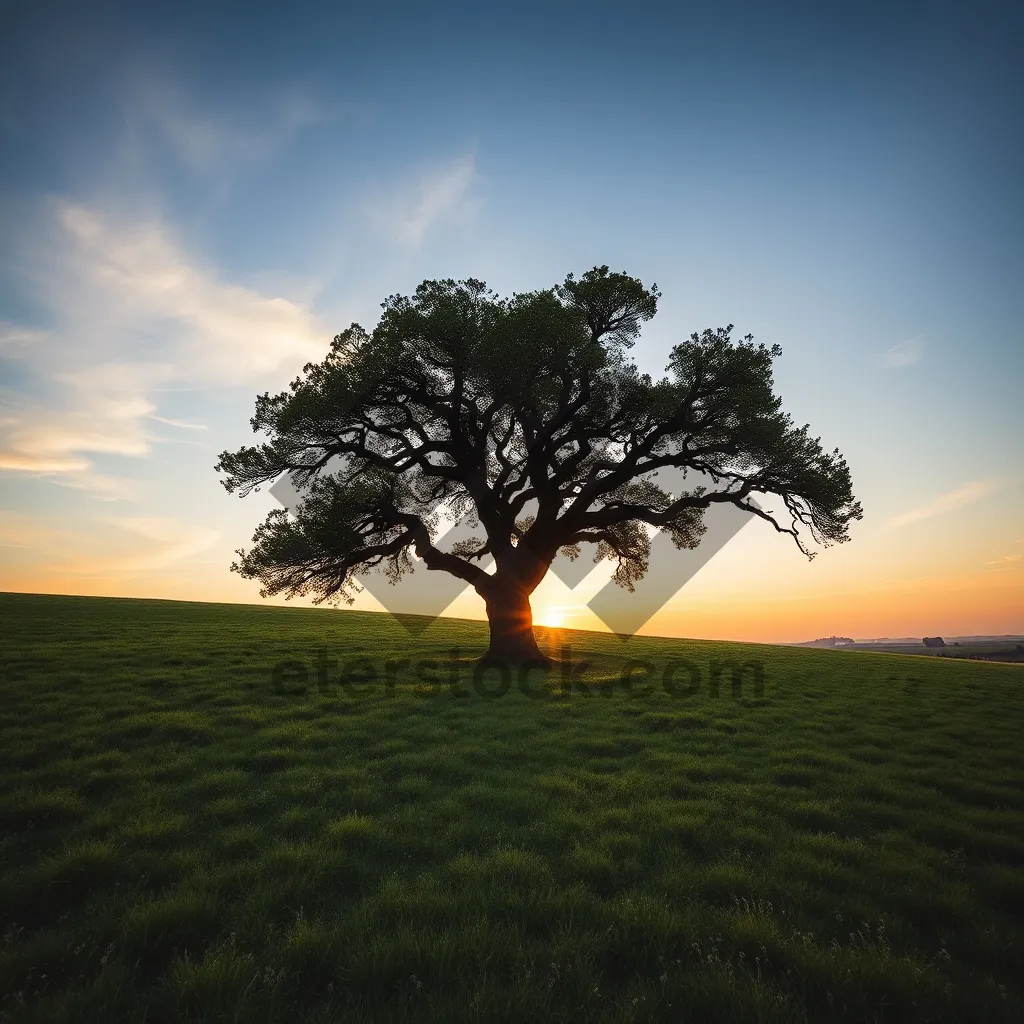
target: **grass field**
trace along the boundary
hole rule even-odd
[[[472,687],[471,662],[484,649],[484,624],[442,619],[417,641],[389,617],[349,612],[0,594],[3,635],[0,717],[0,1020],[53,1021],[926,1021],[1018,1021],[1024,1014],[1024,780],[1024,671],[1021,666],[842,652],[564,633],[544,635],[544,642],[592,665],[567,691],[557,670],[546,694],[483,696]],[[748,667],[737,696],[728,667],[711,687],[714,661],[760,662],[762,689]],[[322,654],[346,663],[349,681],[317,670]],[[625,658],[648,660],[655,674],[634,664],[631,692],[620,683]],[[449,667],[420,663],[444,658],[461,667],[458,686],[448,686]]]

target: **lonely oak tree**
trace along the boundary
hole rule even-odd
[[[261,595],[312,596],[315,601],[353,601],[357,574],[380,566],[394,582],[413,567],[410,550],[430,569],[451,573],[472,585],[485,603],[491,636],[485,662],[546,664],[534,637],[530,597],[560,550],[576,558],[584,544],[593,545],[594,560],[613,559],[615,581],[629,591],[647,570],[650,527],[664,529],[679,548],[699,545],[705,510],[728,501],[768,521],[811,558],[807,535],[820,546],[847,540],[849,523],[862,517],[846,462],[784,413],[773,389],[772,362],[782,349],[731,338],[732,326],[698,333],[671,349],[666,377],[656,380],[640,372],[627,354],[645,322],[655,315],[660,292],[603,265],[553,288],[500,299],[477,279],[424,281],[411,297],[391,295],[372,334],[355,324],[334,339],[324,362],[308,364],[286,393],[258,397],[252,428],[269,436],[265,443],[221,455],[217,468],[228,491],[244,494],[289,472],[304,498],[292,511],[272,511],[231,569],[262,584]],[[435,543],[440,514],[467,517],[481,536],[442,551]],[[671,467],[698,474],[703,482],[674,496],[658,486],[657,471]],[[753,495],[775,496],[785,509],[780,516],[761,507]]]

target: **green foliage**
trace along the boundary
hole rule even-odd
[[[226,489],[244,494],[290,471],[311,486],[293,516],[271,514],[233,569],[262,583],[262,594],[308,595],[319,601],[350,600],[354,574],[383,564],[395,579],[409,567],[412,548],[430,568],[454,573],[487,597],[489,588],[531,593],[560,549],[575,554],[590,544],[596,559],[616,559],[615,580],[627,589],[646,572],[649,549],[646,526],[664,527],[681,548],[699,544],[705,511],[715,503],[729,502],[748,509],[791,537],[810,558],[809,540],[821,546],[848,540],[849,523],[862,517],[846,462],[784,414],[773,388],[772,361],[782,350],[732,338],[732,326],[698,333],[672,349],[666,377],[654,381],[627,357],[643,323],[655,316],[660,292],[604,266],[550,289],[499,298],[477,279],[423,282],[412,296],[391,295],[372,334],[356,324],[337,336],[323,362],[309,365],[286,393],[259,396],[251,426],[269,440],[220,457]],[[432,542],[441,506],[460,516],[469,512],[482,534],[453,553],[441,553]],[[672,496],[657,484],[656,472],[670,468],[699,471],[715,483]],[[784,512],[778,515],[753,503],[754,495],[780,497]],[[479,560],[490,553],[496,560],[494,576],[480,570]]]
[[[499,701],[425,688],[408,663],[462,649],[465,663],[486,640],[484,624],[440,619],[414,645],[393,619],[371,613],[0,594],[5,643],[0,690],[0,1019],[15,1021],[649,1021],[1019,1021],[1024,1007],[1019,967],[1024,947],[1024,778],[1019,749],[1023,703],[1019,665],[635,637],[627,655],[661,667],[681,657],[701,666],[704,686],[685,699],[619,687],[623,645],[611,635],[538,631],[548,649],[563,641],[591,665],[589,686],[539,700],[513,690]],[[318,682],[313,666],[321,651],[343,660],[361,652],[407,665],[356,692]],[[764,694],[709,690],[707,669],[712,660],[764,663]],[[284,658],[306,661],[312,671],[302,694],[275,692],[270,669]]]

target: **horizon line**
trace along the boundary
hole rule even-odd
[[[389,616],[393,618],[430,618],[416,613],[401,613],[325,605],[299,605],[244,601],[215,601],[179,598],[78,594],[47,591],[12,591],[0,590],[0,596],[27,597],[66,597],[90,600],[124,600],[239,607],[268,608],[291,611],[340,612]],[[819,637],[812,640],[790,641],[752,641],[725,637],[705,638],[636,633],[627,637],[639,636],[645,639],[673,640],[700,643],[726,642],[765,646],[805,646],[830,637]],[[591,634],[600,637],[618,635],[609,630],[592,630],[561,626],[556,627],[535,623],[533,627],[550,633],[567,632]],[[981,633],[947,634],[953,640],[969,637],[996,639],[1019,639],[1024,636],[1024,627],[1020,633],[986,634]],[[850,638],[856,644],[913,639],[908,634],[894,637]],[[440,615],[431,620],[443,619],[452,622],[487,623],[487,618]]]

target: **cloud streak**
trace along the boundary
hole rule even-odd
[[[409,247],[418,247],[434,227],[442,222],[463,219],[475,211],[477,204],[471,193],[479,178],[476,167],[475,154],[470,153],[445,163],[426,167],[410,181],[398,186],[391,195],[372,198],[370,205],[371,216],[384,233]]]
[[[172,418],[170,418],[154,415],[148,417],[155,422],[158,422],[178,429],[194,431],[204,431],[208,429],[207,425],[191,423]]]
[[[891,529],[899,528],[945,514],[981,500],[998,490],[998,481],[990,480],[980,480],[970,482],[957,489],[938,496],[927,503],[891,519],[888,524]]]
[[[6,355],[17,355],[21,349],[44,344],[50,335],[46,331],[18,326],[7,321],[0,321],[0,352],[7,350]]]
[[[44,553],[50,571],[58,574],[91,578],[115,578],[162,570],[186,561],[215,547],[222,537],[220,531],[168,517],[139,516],[101,518],[97,523],[109,534],[107,538],[95,535],[83,536],[76,528],[0,509],[0,548]],[[82,548],[90,546],[93,550],[83,555]]]
[[[124,517],[108,520],[109,524],[138,538],[143,542],[142,548],[126,555],[107,558],[94,565],[78,565],[77,572],[96,571],[122,573],[148,572],[165,568],[211,549],[221,538],[221,531],[182,523],[174,519],[163,517]]]
[[[141,117],[153,125],[182,165],[194,173],[202,175],[224,176],[266,161],[290,142],[303,129],[320,123],[327,117],[323,107],[308,95],[295,91],[272,97],[259,111],[250,111],[247,118],[199,114],[179,90],[150,84],[141,89],[136,108]]]
[[[914,364],[920,361],[925,351],[926,342],[922,337],[918,336],[908,339],[884,352],[882,358],[885,365],[891,368],[900,368]]]
[[[987,561],[987,565],[996,567],[996,570],[1006,571],[1011,570],[1024,569],[1024,551],[1004,555],[998,559]],[[1020,539],[1016,541],[1017,545],[1024,545],[1024,540]]]

